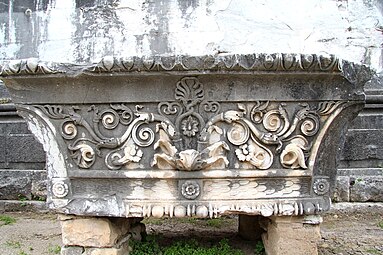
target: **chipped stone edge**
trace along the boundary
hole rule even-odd
[[[125,57],[105,56],[97,63],[89,65],[80,65],[46,62],[34,58],[15,60],[4,60],[0,65],[0,77],[34,75],[46,75],[63,74],[70,75],[91,74],[114,73],[137,73],[160,72],[186,71],[209,72],[231,72],[229,71],[242,72],[248,71],[255,72],[277,72],[298,73],[296,72],[339,74],[348,80],[353,83],[363,83],[369,80],[372,75],[372,71],[364,65],[355,64],[341,59],[333,55],[278,53],[269,54],[259,53],[252,54],[233,54],[194,56],[181,55],[177,56],[130,57]]]

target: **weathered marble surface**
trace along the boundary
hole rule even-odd
[[[368,65],[377,71],[378,75],[382,71],[382,23],[383,3],[378,0],[359,0],[339,1],[327,0],[283,1],[276,0],[270,1],[203,1],[198,0],[186,1],[150,1],[68,0],[63,1],[49,0],[0,0],[0,59],[39,58],[43,60],[68,63],[97,63],[104,55],[144,56],[161,55],[166,56],[179,54],[200,55],[206,54],[221,55],[227,53],[270,52],[333,53],[344,59]],[[376,187],[380,187],[382,158],[380,139],[383,132],[379,123],[382,119],[382,80],[377,76],[372,86],[367,85],[367,107],[358,118],[346,138],[346,148],[341,153],[341,161],[339,175],[348,180],[366,178],[377,181]],[[27,132],[21,130],[8,134],[11,129],[19,129],[19,122],[7,109],[1,108],[0,144],[6,145],[0,148],[0,168],[5,169],[23,169],[19,172],[12,172],[12,176],[23,176],[19,182],[6,183],[0,187],[0,193],[9,194],[4,190],[11,189],[20,194],[30,196],[35,194],[30,189],[34,181],[28,176],[35,176],[33,169],[43,169],[44,163],[42,150]],[[0,104],[9,101],[6,91],[0,85]],[[349,194],[352,181],[341,182],[341,189],[346,190],[345,194]],[[1,171],[0,178],[8,178],[10,173]],[[344,195],[340,201],[350,201],[350,196]],[[366,195],[372,199],[379,198],[371,193]],[[13,198],[14,196],[1,196],[2,200]],[[365,197],[358,195],[354,199]],[[27,178],[28,184],[23,186]],[[353,191],[360,192],[360,188]]]
[[[127,58],[106,57],[93,66],[69,65],[46,63],[31,59],[4,62],[1,75],[21,115],[27,120],[29,127],[43,145],[48,155],[47,162],[49,184],[48,201],[50,207],[60,212],[77,214],[130,217],[153,216],[183,217],[188,216],[215,217],[225,213],[241,213],[266,216],[315,214],[330,209],[330,195],[334,188],[338,147],[348,122],[362,109],[365,98],[362,85],[371,77],[368,69],[330,56],[290,54],[250,54],[236,55],[191,57],[191,56]]]
[[[160,0],[156,1],[124,0],[68,0],[64,1],[50,0],[2,0],[0,6],[0,38],[1,50],[0,59],[17,59],[35,57],[45,61],[52,61],[66,63],[94,63],[105,55],[124,56],[214,55],[225,53],[237,54],[287,52],[299,53],[334,54],[353,62],[366,64],[380,72],[382,71],[382,28],[383,22],[381,1],[365,0],[336,1],[330,0],[294,0],[290,1],[270,0],[244,0],[240,1],[220,0]]]

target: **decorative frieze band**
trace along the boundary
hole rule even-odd
[[[272,54],[232,54],[196,56],[164,56],[142,57],[120,57],[106,56],[98,63],[93,65],[83,66],[43,62],[34,58],[17,60],[4,61],[0,66],[1,72],[0,76],[37,75],[64,73],[68,73],[89,72],[93,73],[124,72],[145,72],[168,71],[267,71],[290,72],[324,72],[333,73],[342,71],[343,62],[333,55],[299,54],[293,54],[276,53]]]
[[[235,54],[195,56],[178,56],[148,57],[116,58],[111,56],[105,57],[95,66],[88,69],[88,71],[95,72],[120,72],[143,71],[189,71],[214,70],[257,71],[307,71],[330,72],[341,72],[340,60],[333,55],[297,54],[290,54],[276,53],[274,54],[249,54],[245,55],[239,54]]]
[[[276,216],[293,216],[317,214],[325,210],[323,201],[319,200],[306,201],[302,200],[288,201],[252,202],[246,201],[246,203],[236,202],[238,203],[221,201],[216,203],[212,202],[207,204],[183,203],[174,203],[162,204],[154,202],[152,203],[141,203],[133,201],[125,201],[125,214],[129,217],[154,217],[158,218],[165,217],[173,217],[180,218],[187,217],[210,218],[215,218],[223,215],[234,214],[239,214],[260,215],[265,217]]]
[[[116,104],[83,106],[35,105],[35,109],[40,111],[52,120],[61,132],[62,137],[67,145],[67,149],[74,163],[81,169],[92,169],[95,163],[102,160],[95,169],[107,168],[111,170],[125,169],[171,169],[185,171],[234,168],[239,169],[254,169],[265,170],[273,168],[298,169],[308,169],[308,160],[312,146],[321,127],[331,113],[347,103],[343,101],[330,101],[298,103],[264,101],[233,103],[210,101],[206,98],[203,86],[196,77],[184,77],[176,84],[174,97],[175,101],[158,103],[157,106]],[[150,159],[146,162],[143,158]]]

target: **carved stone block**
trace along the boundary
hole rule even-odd
[[[130,224],[128,219],[114,218],[79,217],[61,217],[62,236],[63,244],[67,246],[93,247],[100,248],[112,247],[116,246],[118,242],[129,234],[129,228]]]
[[[97,64],[89,66],[76,66],[38,62],[34,59],[4,62],[1,75],[20,114],[27,120],[29,128],[43,145],[47,155],[48,185],[48,206],[60,213],[93,216],[140,217],[217,217],[223,214],[240,214],[268,216],[281,216],[318,214],[329,209],[336,176],[337,152],[348,123],[362,109],[364,102],[363,86],[369,74],[366,68],[329,56],[290,54],[250,54],[243,55],[204,56],[200,57],[180,56],[141,58],[127,58],[105,57]]]
[[[302,255],[311,254],[313,255],[318,254],[317,247],[317,243],[321,238],[319,224],[306,224],[303,216],[295,217],[289,217],[285,216],[283,217],[272,217],[267,224],[266,227],[267,232],[262,235],[263,242],[268,255]]]

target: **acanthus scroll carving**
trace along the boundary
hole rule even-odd
[[[313,143],[323,124],[331,114],[345,103],[330,101],[317,103],[313,102],[302,103],[262,101],[237,103],[229,102],[219,102],[206,98],[204,86],[196,77],[184,77],[176,85],[174,92],[175,101],[154,104],[135,105],[122,104],[78,106],[40,105],[35,106],[60,127],[62,137],[65,141],[70,155],[77,166],[83,169],[90,169],[96,164],[99,169],[104,165],[111,170],[117,170],[123,167],[130,169],[148,168],[169,169],[188,171],[234,168],[266,170],[272,168],[307,169],[307,161]]]

